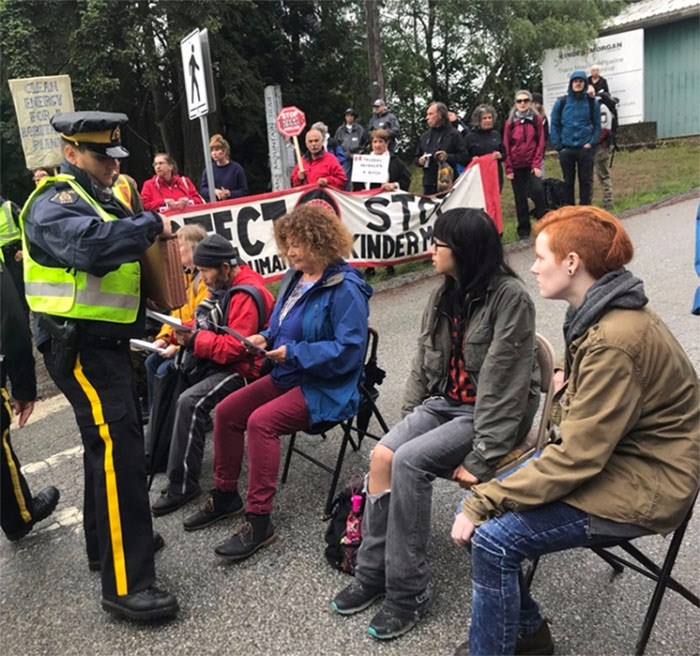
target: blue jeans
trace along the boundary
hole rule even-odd
[[[153,352],[146,359],[145,366],[147,377],[148,403],[148,408],[150,412],[153,398],[153,388],[155,376],[164,374],[169,368],[173,366],[174,358],[163,358],[160,354]]]
[[[544,554],[592,545],[603,540],[601,536],[591,537],[588,530],[589,518],[588,514],[562,502],[556,502],[523,512],[508,512],[477,527],[471,542],[472,572],[472,613],[469,640],[470,656],[485,656],[514,654],[518,635],[533,633],[541,624],[542,618],[521,573],[521,562],[526,559],[533,559]]]

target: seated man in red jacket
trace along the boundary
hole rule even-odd
[[[159,516],[173,512],[201,494],[199,483],[205,440],[206,417],[219,401],[231,393],[259,376],[262,358],[248,353],[243,344],[234,337],[216,328],[224,325],[246,336],[257,333],[267,324],[274,302],[274,296],[265,288],[262,276],[239,262],[237,249],[221,235],[211,234],[200,241],[195,250],[193,260],[210,292],[209,297],[196,308],[196,325],[190,330],[173,332],[185,352],[179,373],[189,387],[178,397],[167,469],[169,484],[160,497],[151,507],[152,515]]]
[[[302,158],[303,169],[298,162],[295,167],[291,177],[293,187],[301,186],[309,184],[316,184],[320,187],[329,186],[339,190],[346,190],[347,178],[345,172],[335,156],[324,149],[323,137],[320,131],[315,129],[310,129],[306,135],[306,141],[307,151]]]

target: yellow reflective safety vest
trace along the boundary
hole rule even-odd
[[[4,202],[3,201],[0,212],[0,247],[20,239],[21,235],[19,228],[15,222],[13,215],[11,201],[8,200]]]
[[[132,190],[131,186],[126,178],[123,174],[120,174],[112,187],[112,191],[117,198],[119,200],[128,208],[133,211],[132,202]]]
[[[81,271],[60,267],[51,267],[40,264],[33,259],[28,245],[24,223],[37,196],[46,192],[48,188],[58,182],[66,182],[105,222],[119,219],[110,214],[78,184],[73,175],[61,174],[44,178],[23,207],[20,217],[24,255],[23,261],[26,299],[32,311],[70,318],[128,324],[136,320],[140,302],[140,264],[136,262],[123,263],[118,269],[100,277]]]

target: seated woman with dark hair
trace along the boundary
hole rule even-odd
[[[333,609],[346,616],[367,609],[374,601],[385,595],[382,606],[369,624],[369,634],[378,639],[394,638],[410,630],[431,606],[435,593],[426,558],[430,529],[432,483],[437,476],[450,477],[467,487],[493,477],[498,462],[526,437],[539,402],[539,377],[535,356],[535,314],[533,302],[519,279],[505,262],[502,245],[495,223],[482,209],[452,209],[439,216],[434,225],[433,264],[444,280],[427,301],[403,406],[404,418],[379,443],[372,452],[362,527],[363,540],[357,556],[356,580],[334,598]]]
[[[473,487],[454,523],[451,536],[460,547],[471,542],[472,574],[472,603],[469,641],[456,650],[458,655],[553,654],[554,647],[550,632],[520,573],[520,562],[548,553],[652,533],[668,534],[680,525],[697,493],[700,477],[700,388],[697,375],[686,354],[658,316],[648,309],[642,281],[623,267],[632,259],[633,246],[621,223],[605,211],[591,206],[569,206],[549,213],[536,227],[535,262],[532,268],[543,297],[569,302],[564,328],[566,351],[564,382],[559,394],[561,410],[560,439],[544,448],[543,454],[503,480],[493,480]]]
[[[279,250],[292,267],[282,280],[268,329],[249,338],[256,346],[267,349],[267,357],[273,364],[272,372],[227,397],[216,406],[214,436],[214,489],[204,509],[184,521],[187,531],[203,528],[223,518],[240,514],[244,505],[237,488],[246,443],[248,460],[248,482],[245,507],[247,520],[232,537],[214,550],[219,557],[235,561],[243,560],[275,540],[276,535],[270,518],[280,465],[280,436],[324,422],[336,422],[352,417],[359,407],[358,385],[362,371],[368,335],[368,303],[372,291],[359,274],[342,259],[352,251],[352,236],[333,213],[317,205],[301,205],[275,222],[274,229]]]

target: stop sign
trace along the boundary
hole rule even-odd
[[[305,115],[301,110],[294,106],[290,106],[282,109],[277,117],[276,122],[277,128],[280,133],[287,137],[291,137],[298,136],[304,129],[306,125],[306,120]]]

